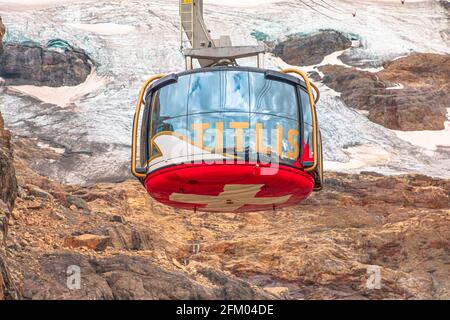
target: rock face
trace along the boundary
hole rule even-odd
[[[11,135],[9,131],[4,128],[4,122],[2,117],[0,113],[0,200],[1,200],[8,205],[11,210],[13,206],[15,199],[17,195],[17,183],[15,174],[15,170],[13,164],[13,152],[11,144]]]
[[[19,293],[10,274],[7,261],[5,247],[7,243],[8,230],[9,226],[9,221],[17,194],[17,184],[13,162],[13,156],[10,139],[10,134],[4,127],[3,119],[0,113],[0,300],[5,299],[15,299],[19,297]]]
[[[222,213],[206,214],[171,209],[151,200],[138,182],[128,181],[117,184],[103,184],[87,187],[62,185],[32,171],[27,162],[37,149],[34,141],[23,139],[15,143],[16,153],[14,159],[19,189],[13,212],[6,203],[0,209],[9,220],[2,228],[9,228],[7,246],[0,244],[0,298],[53,299],[449,299],[448,264],[450,241],[450,180],[440,180],[418,175],[387,177],[368,172],[354,175],[327,172],[325,189],[300,205],[277,212],[262,212],[243,214]],[[367,284],[371,272],[378,272],[381,281],[375,288]],[[52,154],[46,149],[41,149],[41,155]]]
[[[341,66],[325,66],[320,69],[325,75],[323,82],[328,86],[341,93],[341,97],[348,106],[361,110],[367,110],[369,114],[369,119],[390,129],[403,130],[443,130],[447,115],[448,100],[450,102],[450,55],[426,54],[413,54],[409,56],[398,59],[386,64],[384,70],[375,74]]]
[[[17,44],[6,44],[4,47],[4,52],[0,57],[0,77],[4,78],[7,85],[27,85],[50,86],[73,86],[84,82],[92,69],[92,62],[85,53],[70,47],[63,49],[49,49],[37,45]]]
[[[277,56],[281,58],[289,64],[302,66],[307,65],[311,65],[320,63],[324,57],[336,51],[348,49],[351,45],[351,41],[342,33],[335,31],[322,31],[309,35],[296,35],[290,36],[287,40],[276,43],[272,51]]]
[[[6,32],[6,29],[2,21],[2,19],[0,16],[0,54],[4,53],[3,52],[3,38]]]
[[[381,299],[385,298],[408,299],[449,299],[450,285],[448,281],[450,182],[417,175],[386,177],[371,172],[355,175],[327,173],[326,188],[302,204],[282,211],[241,214],[222,213],[206,214],[174,210],[152,201],[139,183],[132,181],[116,184],[101,184],[89,187],[65,186],[33,173],[19,154],[26,154],[26,144],[22,143],[15,161],[20,191],[10,232],[8,248],[19,263],[11,261],[10,269],[21,274],[24,299],[306,299]],[[88,246],[65,247],[65,240],[75,234],[109,238],[103,251]],[[74,266],[80,269],[80,289],[69,288],[67,270]],[[381,274],[381,286],[374,288],[366,285],[371,269]],[[89,208],[73,205],[73,198],[82,199]]]
[[[71,248],[78,248],[83,247],[98,251],[104,251],[108,245],[110,241],[110,237],[90,234],[82,234],[84,235],[66,237],[64,241],[64,246]]]

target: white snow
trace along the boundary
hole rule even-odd
[[[284,0],[204,0],[205,5],[206,4],[212,4],[224,6],[241,7],[246,7],[259,6],[264,4],[281,2]]]
[[[360,146],[350,147],[344,151],[349,157],[350,161],[346,162],[328,161],[324,161],[324,166],[327,170],[340,171],[346,171],[365,168],[365,167],[378,166],[382,166],[388,163],[391,157],[391,153],[387,152],[387,151],[376,146],[364,145]]]
[[[127,34],[131,33],[135,31],[135,26],[117,24],[115,23],[103,23],[87,24],[83,24],[71,23],[67,25],[84,31],[96,33],[102,35],[118,35]]]
[[[82,2],[93,1],[95,0],[0,0],[0,11],[4,10],[19,11],[25,11],[39,9],[55,7],[73,3]]]
[[[396,83],[394,86],[388,87],[387,86],[386,90],[400,90],[404,88],[404,86],[400,83]]]
[[[58,162],[53,164],[54,176],[66,182],[79,183],[91,179],[121,177],[129,173],[130,139],[134,108],[142,80],[153,74],[176,72],[184,70],[184,60],[180,50],[180,39],[177,0],[154,0],[150,1],[130,0],[0,0],[0,14],[8,29],[7,39],[28,38],[44,44],[51,39],[60,38],[87,52],[96,63],[98,75],[77,87],[61,88],[48,88],[20,86],[12,89],[58,107],[53,108],[0,90],[0,109],[8,126],[17,134],[32,137],[45,137],[45,141],[54,141],[54,147],[64,146],[78,166],[66,169]],[[408,1],[402,6],[399,1],[298,0],[245,0],[205,0],[205,20],[214,38],[229,34],[235,45],[249,45],[258,43],[250,34],[254,31],[264,32],[273,40],[297,33],[305,34],[323,29],[332,29],[353,34],[359,38],[350,52],[353,57],[379,65],[383,62],[415,52],[450,53],[450,45],[444,38],[449,25],[446,13],[436,1]],[[324,142],[325,168],[354,172],[361,170],[375,170],[383,173],[416,172],[450,178],[450,162],[437,146],[448,145],[448,132],[394,132],[368,120],[366,115],[347,107],[340,98],[340,94],[317,82],[322,94],[321,100],[317,108]],[[335,52],[324,59],[319,65],[334,64],[350,67],[338,58],[344,52]],[[268,68],[276,69],[287,65],[268,54]],[[307,66],[304,71],[317,71],[317,66]],[[375,73],[382,68],[361,69]],[[400,84],[391,89],[400,90]],[[354,19],[352,11],[358,12]]]
[[[424,149],[425,153],[432,157],[439,146],[446,147],[450,147],[450,108],[447,108],[448,117],[449,121],[444,124],[445,129],[441,130],[404,131],[394,131],[397,136],[402,139],[414,145]]]
[[[12,86],[8,87],[9,90],[15,93],[26,95],[45,103],[53,104],[58,106],[65,107],[79,100],[85,96],[102,88],[107,84],[107,79],[104,77],[99,77],[94,70],[81,85],[73,86],[53,87],[28,85],[16,86]]]

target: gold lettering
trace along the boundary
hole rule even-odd
[[[297,160],[299,155],[299,151],[298,138],[296,142],[295,137],[299,137],[299,131],[294,129],[290,129],[288,132],[288,140],[290,144],[294,151],[292,152],[290,151],[286,153],[286,157],[293,160]]]
[[[270,154],[271,152],[270,148],[264,145],[264,140],[263,125],[260,123],[256,123],[256,143],[257,153]]]
[[[207,123],[195,123],[193,124],[192,125],[192,129],[196,132],[194,145],[198,147],[203,149],[204,147],[204,131],[209,128],[210,125]]]
[[[239,152],[243,152],[244,147],[243,146],[243,129],[247,129],[249,127],[249,123],[247,122],[232,122],[229,124],[230,128],[235,129],[235,143],[236,151]]]
[[[223,152],[223,143],[224,133],[223,135],[224,127],[223,122],[216,122],[216,126],[215,147],[215,153],[222,154]]]
[[[277,125],[276,130],[276,147],[277,155],[280,156],[282,155],[282,136],[283,130],[281,125]]]

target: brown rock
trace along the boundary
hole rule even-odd
[[[129,256],[121,255],[105,258],[87,259],[84,255],[73,253],[66,253],[62,254],[45,254],[38,258],[43,272],[38,276],[32,272],[27,272],[25,276],[26,288],[25,297],[37,299],[115,299],[119,300],[144,299],[244,299],[269,299],[273,296],[231,275],[218,271],[213,275],[208,268],[199,266],[200,273],[195,272],[187,273],[167,268],[163,262],[150,257]],[[67,288],[67,266],[78,266],[82,277],[79,290],[71,290]],[[209,272],[209,277],[214,277],[212,281],[208,279],[201,273]]]
[[[295,35],[289,36],[286,40],[276,43],[274,49],[272,50],[274,54],[282,59],[289,64],[294,65],[311,65],[320,63],[324,57],[336,51],[347,49],[351,46],[351,40],[349,39],[343,34],[336,31],[330,30],[328,31],[322,31],[308,35]]]
[[[6,32],[6,29],[4,25],[1,16],[0,19],[0,54],[4,53],[3,52],[3,38]]]
[[[3,118],[0,113],[0,200],[3,200],[12,210],[18,191],[17,182],[15,174],[15,169],[13,165],[13,151],[11,145],[10,139],[11,139],[9,131],[5,130]]]
[[[49,193],[36,186],[28,184],[26,187],[30,195],[47,200],[49,200],[53,198]]]
[[[77,196],[67,196],[67,201],[70,206],[71,209],[73,205],[74,206],[79,209],[82,210],[87,213],[91,211],[90,207],[86,201],[81,198]]]
[[[398,130],[439,130],[444,129],[444,123],[447,119],[447,109],[450,98],[450,55],[428,54],[412,54],[412,55],[387,63],[384,70],[375,74],[341,66],[325,66],[320,69],[325,75],[323,81],[326,85],[341,93],[341,97],[348,106],[358,109],[369,111],[369,119],[388,128]],[[386,88],[401,84],[404,89],[390,90]]]
[[[49,86],[74,86],[84,82],[92,70],[93,64],[88,55],[80,50],[69,47],[62,52],[57,51],[35,44],[6,44],[3,48],[3,54],[0,55],[0,77],[4,78],[6,85],[26,85]]]
[[[13,156],[9,132],[4,129],[4,123],[0,112],[0,300],[9,299],[17,299],[21,296],[11,275],[5,253],[6,239],[8,235],[8,231],[11,220],[10,221],[11,212],[14,206],[15,200],[17,196],[17,182],[15,174],[15,169],[13,165]],[[0,18],[0,36],[2,31],[1,26],[2,26]]]
[[[11,276],[10,270],[7,263],[3,253],[3,249],[0,249],[0,300],[16,300],[20,299],[20,294],[19,290],[16,285]]]
[[[64,246],[71,248],[78,248],[83,247],[91,249],[97,251],[104,251],[110,243],[110,237],[90,234],[84,234],[77,236],[69,236],[64,239]]]
[[[124,224],[126,221],[124,217],[120,215],[114,215],[111,217],[111,221],[120,223]]]
[[[7,205],[1,200],[0,201],[0,246],[6,246],[6,239],[8,232],[9,219],[10,215],[10,211]]]
[[[151,250],[155,248],[155,241],[158,237],[154,231],[146,229],[147,228],[142,229],[138,227],[131,228],[127,226],[119,225],[108,229],[107,233],[111,238],[111,242],[114,247],[126,250]]]
[[[243,215],[224,213],[202,214],[172,209],[151,200],[138,182],[104,183],[86,187],[60,185],[36,174],[16,156],[17,177],[48,192],[57,189],[68,196],[75,196],[87,202],[93,213],[88,216],[67,210],[57,199],[55,209],[64,212],[64,220],[56,219],[49,210],[31,209],[37,201],[26,197],[19,199],[15,205],[21,216],[10,229],[8,243],[21,245],[7,262],[10,280],[21,279],[16,285],[23,288],[26,299],[329,299],[449,299],[448,271],[450,180],[435,179],[422,175],[385,176],[372,172],[349,174],[327,172],[324,191],[297,206],[274,212],[256,212]],[[67,288],[67,268],[78,265],[81,273],[81,287],[78,291]],[[373,290],[367,286],[368,270],[374,267],[381,271],[381,289]],[[106,237],[111,249],[96,253],[97,244],[91,237]],[[112,215],[126,216],[126,224],[111,222]],[[69,250],[72,245],[92,249]],[[20,154],[27,155],[25,144]],[[59,243],[65,238],[65,250]]]

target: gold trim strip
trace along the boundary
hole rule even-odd
[[[315,170],[318,164],[318,138],[317,140],[318,129],[316,113],[315,108],[315,103],[320,99],[320,93],[317,87],[309,81],[309,79],[306,73],[300,70],[293,68],[286,68],[280,72],[287,73],[294,73],[302,77],[306,85],[310,101],[312,115],[313,125],[313,136],[314,158],[314,164],[310,167],[305,167],[305,172],[310,172]],[[316,100],[313,95],[312,88],[314,88],[317,93]]]
[[[150,84],[155,81],[165,76],[165,74],[158,74],[148,78],[141,88],[139,95],[135,113],[133,125],[132,140],[132,147],[131,168],[132,174],[137,178],[142,179],[146,177],[146,174],[142,174],[137,172],[137,135],[139,118],[144,96],[147,89]]]

